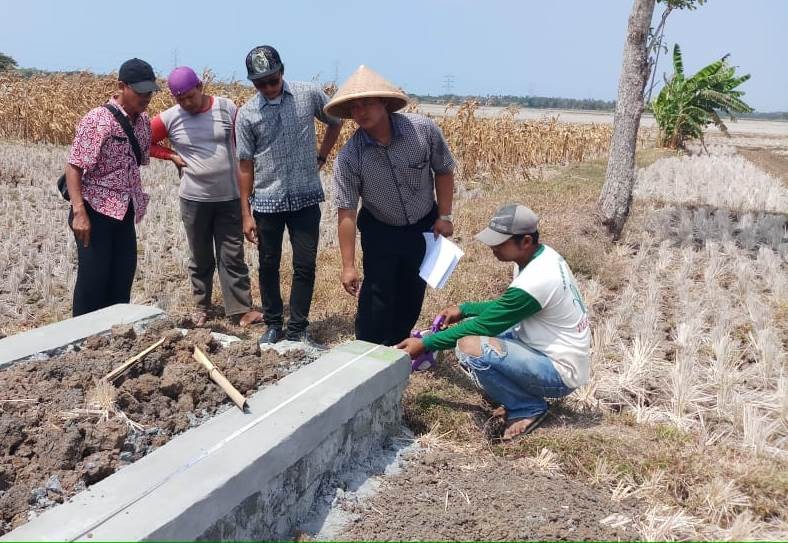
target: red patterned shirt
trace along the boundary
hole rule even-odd
[[[149,197],[142,189],[140,173],[131,145],[122,127],[106,107],[102,106],[93,109],[84,116],[78,125],[68,160],[69,163],[82,169],[83,175],[81,187],[83,198],[95,211],[122,221],[128,209],[129,203],[133,202],[136,222],[140,221],[145,213]],[[138,116],[132,127],[142,153],[142,164],[148,164],[151,141],[150,119],[144,112]],[[125,115],[126,113],[117,101],[113,98],[109,101]]]

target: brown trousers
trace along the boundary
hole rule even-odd
[[[214,272],[218,264],[219,280],[222,291],[225,312],[228,316],[246,313],[252,308],[249,273],[244,258],[244,238],[242,230],[240,199],[222,202],[200,202],[180,198],[181,217],[185,228],[191,254],[189,266],[194,301],[198,307],[207,308],[211,302]]]

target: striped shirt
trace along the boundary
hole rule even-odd
[[[422,115],[391,113],[392,134],[391,141],[387,146],[380,145],[361,129],[357,130],[339,152],[334,169],[334,195],[336,207],[342,209],[357,209],[360,198],[363,207],[381,222],[395,226],[402,226],[416,223],[432,210],[435,200],[434,174],[452,173],[455,163],[440,129],[430,118]]]
[[[250,202],[254,211],[265,213],[295,211],[324,201],[324,195],[318,171],[316,138],[314,122],[315,118],[328,125],[337,125],[341,120],[325,115],[323,108],[329,99],[318,85],[299,82],[285,82],[280,100],[267,101],[259,92],[239,109],[236,119],[236,133],[237,155],[240,160],[254,160],[254,190]]]

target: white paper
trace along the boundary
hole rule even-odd
[[[434,234],[430,232],[425,232],[426,252],[420,268],[420,276],[431,287],[440,289],[444,287],[448,280],[464,253],[458,246],[448,239],[442,236],[435,239]]]

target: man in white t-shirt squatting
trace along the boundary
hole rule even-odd
[[[485,230],[476,235],[476,239],[489,246],[498,260],[517,263],[519,272],[504,293],[497,299],[479,302],[467,302],[445,308],[439,313],[446,318],[445,325],[460,323],[422,339],[409,338],[397,345],[415,357],[426,351],[444,350],[455,346],[460,365],[493,402],[500,404],[505,409],[507,424],[502,439],[506,442],[528,434],[545,419],[549,408],[545,399],[566,396],[589,380],[590,328],[586,309],[573,275],[566,262],[553,248],[539,242],[538,216],[524,205],[506,204],[498,209]]]

